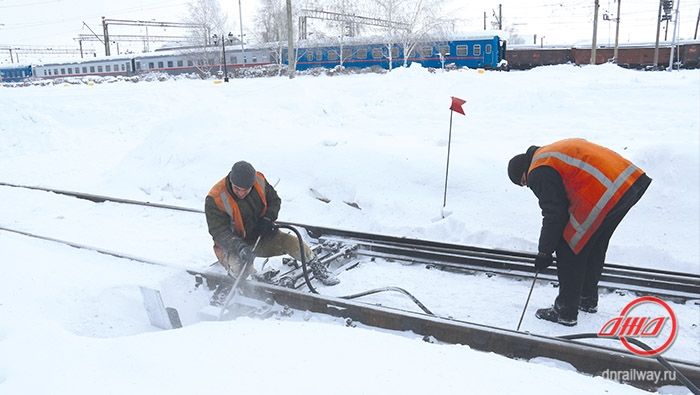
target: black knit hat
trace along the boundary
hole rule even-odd
[[[240,188],[246,189],[252,187],[255,181],[256,172],[253,166],[249,163],[245,161],[239,161],[234,164],[229,174],[229,178],[232,184]]]
[[[530,165],[527,159],[527,154],[520,154],[515,156],[509,161],[508,168],[508,175],[511,181],[516,185],[520,186],[523,173],[527,171]]]

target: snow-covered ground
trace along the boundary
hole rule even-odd
[[[543,145],[566,137],[582,137],[616,150],[647,171],[654,182],[613,235],[607,262],[700,274],[700,74],[696,69],[677,72],[638,72],[607,65],[544,67],[525,72],[430,71],[420,68],[400,69],[384,74],[231,80],[229,84],[198,80],[172,79],[162,82],[123,82],[0,89],[0,182],[49,187],[201,209],[208,190],[240,159],[248,160],[268,177],[283,198],[281,220],[338,228],[493,248],[535,252],[541,218],[536,198],[530,191],[511,184],[505,171],[508,160],[532,144]],[[0,393],[184,393],[228,390],[261,393],[454,393],[477,392],[530,393],[586,393],[639,393],[634,388],[572,372],[564,363],[549,360],[516,361],[459,346],[429,344],[407,334],[399,336],[382,331],[346,327],[318,316],[263,321],[244,318],[226,322],[196,322],[196,311],[207,299],[177,267],[207,268],[214,260],[204,215],[80,200],[43,192],[0,187],[0,226],[125,253],[173,266],[148,265],[3,231],[0,239]],[[418,285],[414,266],[367,264],[363,270],[341,273],[341,285],[322,292],[339,296],[381,285],[402,286],[440,315],[516,328],[530,284],[424,270]],[[603,295],[599,315],[581,314],[574,330],[534,319],[534,309],[549,306],[557,290],[544,282],[536,286],[521,330],[552,335],[596,331],[633,297]],[[166,302],[182,312],[185,328],[163,332],[149,325],[138,286],[160,289]],[[679,340],[668,353],[700,364],[700,306],[690,303],[672,306],[688,321],[680,322]],[[451,95],[466,99],[465,115],[453,115],[447,202],[443,209]],[[387,297],[380,303],[406,305],[402,298]],[[331,199],[329,204],[315,199],[312,189]],[[687,393],[683,388],[665,388],[664,392]],[[489,293],[474,291],[488,285]]]

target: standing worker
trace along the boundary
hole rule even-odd
[[[262,173],[256,171],[252,165],[244,160],[234,164],[230,172],[211,189],[205,200],[205,213],[209,232],[214,240],[214,250],[218,260],[227,270],[232,277],[243,275],[243,279],[254,273],[253,263],[255,256],[268,257],[288,254],[301,261],[300,243],[296,236],[280,231],[275,224],[281,207],[281,200],[273,186],[267,183]],[[308,266],[316,278],[326,285],[337,285],[340,281],[320,262],[316,259],[315,255],[307,245],[303,244]],[[240,273],[245,265],[246,273]]]
[[[652,182],[643,170],[611,150],[582,139],[566,139],[542,147],[532,146],[523,154],[515,155],[508,164],[508,174],[511,181],[516,185],[529,187],[538,198],[543,218],[535,264],[536,271],[541,272],[553,263],[552,253],[556,251],[559,293],[552,307],[537,310],[535,317],[567,326],[577,325],[578,310],[590,313],[597,313],[598,299],[598,283],[601,277],[607,249],[613,232],[627,213],[638,201]]]

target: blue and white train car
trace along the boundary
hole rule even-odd
[[[10,64],[12,65],[0,65],[0,82],[21,82],[27,79],[32,77],[32,67],[28,65]]]
[[[412,44],[407,52],[403,45],[395,43],[390,45],[379,40],[364,43],[352,42],[334,45],[317,46],[310,43],[300,43],[297,49],[297,70],[305,70],[318,67],[331,68],[338,66],[364,68],[378,66],[387,69],[418,63],[425,67],[440,68],[450,64],[459,67],[498,69],[504,58],[505,44],[498,35],[486,35],[472,38],[462,38],[446,40],[423,41]],[[286,49],[283,54],[285,64],[286,59]]]

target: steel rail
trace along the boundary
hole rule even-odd
[[[376,256],[396,257],[395,254],[412,259],[416,262],[430,264],[450,270],[465,271],[492,271],[518,277],[531,277],[534,273],[534,254],[529,253],[452,244],[430,241],[356,232],[288,222],[279,223],[304,228],[311,237],[339,237],[345,240],[352,240],[364,246],[357,253],[366,254],[370,251]],[[647,268],[642,268],[606,263],[601,280],[601,286],[610,290],[614,290],[622,286],[631,291],[656,295],[684,300],[700,298],[700,275]],[[87,200],[99,203],[111,202],[198,213],[204,213],[201,209],[162,204],[52,188],[0,182],[0,186],[50,192]],[[541,273],[543,279],[555,280],[555,269],[548,269]]]
[[[534,254],[504,250],[490,249],[423,240],[371,234],[291,223],[289,225],[305,228],[311,237],[323,240],[336,240],[341,242],[358,244],[357,254],[401,260],[432,265],[450,270],[471,272],[476,271],[493,272],[513,276],[531,278],[534,274]],[[611,290],[622,288],[626,290],[686,300],[693,299],[700,299],[700,275],[655,269],[632,267],[606,263],[601,280],[601,286]],[[546,280],[556,280],[556,269],[550,268],[541,273]]]
[[[360,323],[367,326],[402,332],[410,331],[426,339],[431,338],[444,343],[465,345],[476,350],[494,353],[511,358],[528,360],[539,357],[551,358],[569,363],[582,373],[600,376],[612,371],[621,372],[636,371],[653,372],[663,378],[666,368],[654,359],[637,355],[627,351],[575,340],[532,334],[415,312],[368,304],[339,297],[308,293],[258,282],[246,281],[239,287],[244,297],[274,302],[287,308],[329,315]],[[678,360],[665,360],[695,386],[700,385],[700,365]],[[653,381],[633,377],[626,384],[647,390],[655,390],[665,385],[684,385],[671,375],[667,380]],[[222,275],[190,272],[205,279],[210,287],[229,283],[233,280]]]

